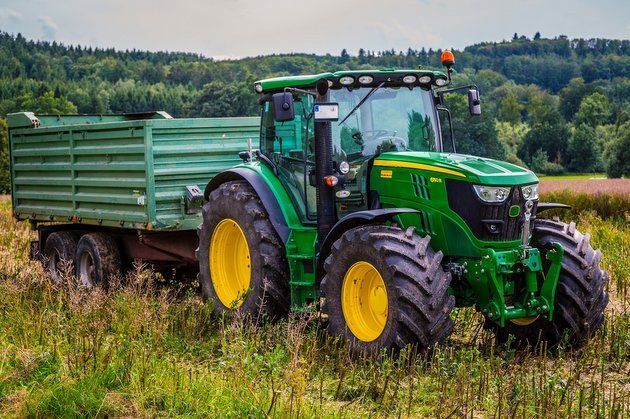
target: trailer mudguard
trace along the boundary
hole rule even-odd
[[[324,275],[323,265],[325,260],[330,254],[333,243],[343,235],[343,233],[353,228],[368,224],[378,224],[390,221],[397,215],[408,213],[419,213],[418,210],[407,208],[386,208],[380,209],[360,211],[348,214],[336,223],[321,244],[317,261],[316,274],[316,286],[319,287],[319,283]]]
[[[220,173],[211,179],[204,191],[204,199],[208,201],[210,193],[220,185],[226,182],[238,180],[244,180],[248,182],[256,192],[268,214],[271,222],[276,232],[285,245],[291,231],[275,196],[272,190],[260,174],[254,171],[237,167]]]

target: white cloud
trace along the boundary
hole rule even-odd
[[[58,26],[50,16],[39,16],[36,20],[40,23],[43,35],[42,34],[42,39],[52,41],[56,39],[57,32],[59,28]]]
[[[8,8],[0,8],[0,24],[2,24],[17,23],[21,18],[21,14],[12,9]]]
[[[563,0],[533,0],[516,2],[501,0],[401,0],[389,3],[376,0],[320,0],[313,2],[290,0],[178,0],[174,3],[169,0],[66,0],[59,2],[40,0],[0,0],[0,30],[21,34],[27,38],[53,40],[67,44],[128,49],[188,51],[216,58],[254,56],[262,54],[295,52],[339,54],[344,47],[350,54],[356,54],[360,48],[374,51],[431,48],[461,48],[478,42],[510,39],[515,32],[531,37],[539,30],[546,38],[564,34],[570,37],[630,39],[630,29],[627,18],[630,14],[630,2],[618,0],[575,0],[570,4]],[[29,15],[25,10],[37,10],[37,15]]]

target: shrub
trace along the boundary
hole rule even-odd
[[[540,174],[553,175],[559,175],[565,173],[565,168],[561,165],[557,163],[547,161],[547,156],[546,152],[542,149],[538,149],[532,156],[530,168],[535,172]]]

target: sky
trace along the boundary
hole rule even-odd
[[[462,48],[476,43],[509,40],[516,33],[532,38],[537,31],[547,38],[565,35],[571,38],[597,38],[630,39],[630,1],[624,0],[319,0],[97,0],[0,0],[0,31],[22,35],[28,39],[55,41],[68,45],[79,45],[105,48],[192,52],[216,59],[220,59],[284,53],[307,53],[339,55],[342,49],[355,56],[360,48],[376,51],[389,50]]]

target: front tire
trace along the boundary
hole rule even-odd
[[[214,303],[215,313],[240,313],[255,319],[261,315],[276,319],[287,315],[290,307],[289,292],[289,270],[285,255],[284,245],[274,228],[265,209],[253,188],[246,181],[233,181],[222,184],[210,194],[209,201],[203,208],[203,222],[198,229],[199,242],[198,255],[200,274],[200,281],[204,298]]]
[[[433,252],[429,245],[429,237],[420,238],[411,227],[404,231],[397,227],[369,225],[351,229],[333,244],[331,255],[325,261],[326,274],[321,283],[321,289],[325,299],[322,309],[328,317],[328,332],[334,336],[341,336],[349,345],[355,355],[376,355],[383,349],[396,352],[408,345],[417,345],[417,350],[422,351],[444,341],[454,327],[450,315],[455,299],[447,293],[451,277],[441,266],[442,252]]]
[[[605,309],[610,298],[604,290],[608,277],[607,271],[600,270],[601,252],[592,248],[590,244],[590,235],[580,233],[573,222],[569,224],[547,219],[536,219],[532,233],[532,246],[538,248],[543,256],[543,269],[547,271],[549,263],[544,256],[552,247],[553,242],[559,242],[564,249],[561,271],[556,289],[555,306],[552,322],[540,317],[529,325],[518,325],[507,321],[503,329],[492,323],[497,332],[497,340],[501,343],[509,342],[516,347],[535,347],[545,341],[550,348],[556,347],[564,338],[571,347],[576,349],[585,345],[603,323]]]

